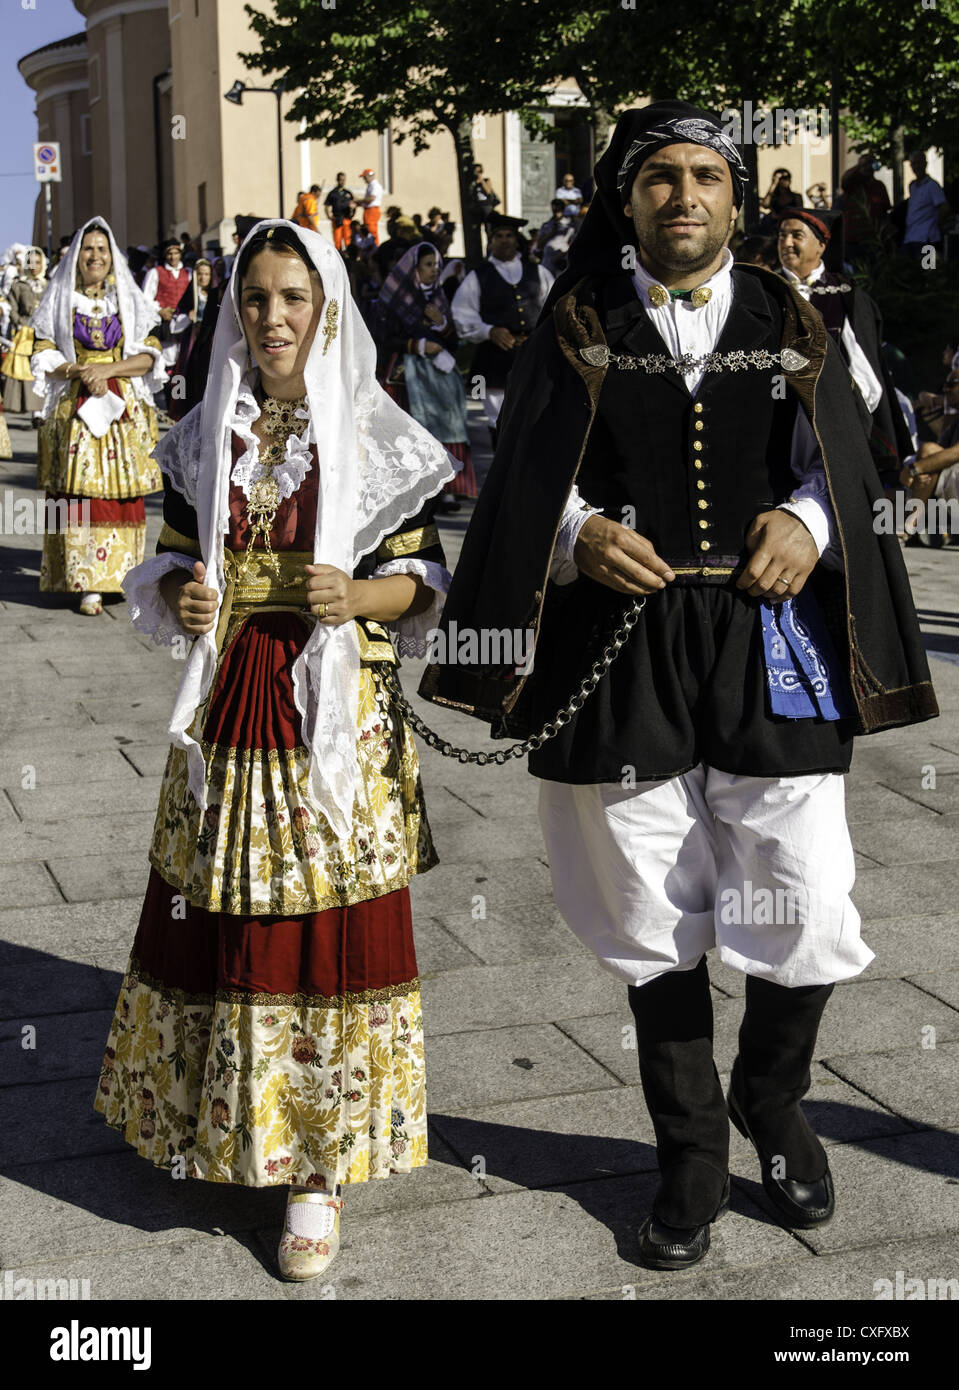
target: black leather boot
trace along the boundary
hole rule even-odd
[[[761,1163],[763,1188],[787,1225],[805,1228],[821,1224],[832,1216],[834,1209],[833,1183],[824,1148],[801,1111],[800,1101],[810,1087],[810,1069],[821,1017],[835,985],[786,987],[755,976],[747,976],[745,1011],[739,1035],[739,1054],[733,1066],[728,1102],[730,1116],[739,1131],[754,1144]]]
[[[629,988],[629,999],[636,1023],[640,1072],[644,1096],[655,1128],[661,1183],[651,1213],[639,1230],[640,1251],[645,1263],[655,1268],[676,1269],[698,1262],[709,1248],[709,1225],[726,1211],[729,1198],[728,1157],[729,1128],[725,1101],[713,1058],[713,1015],[705,955],[692,971],[671,971],[648,984]]]

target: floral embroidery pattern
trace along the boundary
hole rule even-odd
[[[389,998],[363,998],[265,1006],[219,996],[212,1002],[167,989],[146,977],[132,958],[122,986],[100,1072],[95,1107],[143,1157],[168,1170],[181,1157],[191,1177],[257,1187],[294,1184],[330,1191],[334,1184],[378,1179],[425,1165],[427,1158],[425,1067],[419,983],[397,986]]]

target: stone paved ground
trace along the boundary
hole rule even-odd
[[[37,590],[40,545],[33,535],[0,534],[0,1057],[0,1265],[16,1276],[89,1278],[92,1298],[568,1299],[871,1299],[877,1278],[956,1278],[959,1226],[959,911],[955,889],[959,810],[959,550],[906,552],[943,714],[939,720],[859,741],[847,798],[860,871],[855,895],[876,960],[861,977],[837,988],[822,1029],[807,1111],[830,1151],[838,1195],[837,1217],[823,1229],[790,1234],[765,1206],[752,1149],[732,1133],[733,1200],[705,1263],[684,1274],[663,1275],[639,1266],[634,1235],[656,1184],[652,1130],[642,1103],[625,992],[575,941],[552,906],[532,780],[521,766],[469,771],[424,749],[422,773],[442,864],[413,884],[417,950],[424,984],[432,1161],[425,1171],[348,1191],[341,1253],[324,1281],[288,1286],[274,1274],[273,1257],[285,1194],[173,1181],[138,1158],[91,1108],[96,1076],[148,874],[146,859],[179,664],[133,631],[122,604],[91,621]],[[743,977],[711,961],[719,1069],[729,1073],[742,1006]],[[0,504],[33,491],[35,435],[10,418],[16,458],[0,466]],[[440,731],[473,746],[492,746],[477,723],[428,706],[422,712]],[[465,527],[466,511],[443,527],[453,556]],[[20,1048],[22,1025],[37,1028],[36,1050]],[[149,503],[151,552],[160,521],[156,498]],[[36,768],[36,787],[24,787],[25,767]],[[403,678],[412,692],[419,676],[412,664]],[[485,900],[485,919],[472,914],[478,894]]]

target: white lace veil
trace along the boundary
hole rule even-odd
[[[264,220],[251,230],[244,244],[271,226],[292,229],[322,279],[325,302],[304,372],[310,420],[304,438],[316,445],[319,468],[314,560],[352,573],[357,562],[403,521],[413,516],[455,474],[454,462],[440,443],[390,399],[375,379],[375,345],[352,298],[343,258],[323,236],[284,220]],[[235,272],[218,318],[204,400],[169,432],[153,454],[173,484],[195,506],[207,584],[224,596],[223,537],[229,526],[228,496],[232,470],[231,433],[241,383],[255,383],[239,312],[239,286]],[[293,671],[294,698],[302,721],[302,741],[310,752],[310,792],[338,837],[350,835],[358,769],[356,759],[359,647],[354,623],[334,627],[316,624]],[[211,685],[218,656],[212,631],[196,639],[187,660],[170,726],[172,739],[187,752],[190,789],[202,810],[205,806],[205,762],[200,744],[187,732]],[[331,339],[324,330],[334,303],[338,326]]]
[[[103,218],[94,217],[77,230],[65,256],[56,269],[31,319],[36,339],[48,339],[54,342],[58,351],[70,362],[76,362],[74,339],[74,296],[80,247],[86,231],[98,226],[104,228],[110,247],[112,262],[111,273],[115,281],[118,309],[124,335],[123,352],[128,357],[142,350],[144,341],[160,318],[156,306],[147,299],[137,285],[125,257],[117,246],[111,229]],[[152,406],[153,397],[144,377],[129,378],[131,386],[141,400]],[[68,383],[50,379],[47,391],[54,389],[57,397],[67,390]]]

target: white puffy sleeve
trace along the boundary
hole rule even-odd
[[[185,630],[161,594],[159,582],[165,575],[179,568],[184,568],[192,575],[195,560],[179,552],[166,551],[144,561],[127,573],[122,584],[133,626],[151,637],[156,645],[171,645],[177,637],[192,640],[192,635]]]
[[[452,577],[444,566],[434,561],[408,556],[388,560],[375,569],[370,578],[378,578],[405,573],[417,576],[433,590],[433,602],[423,612],[385,624],[390,632],[398,655],[402,657],[424,657],[428,651],[428,633],[437,627]]]

